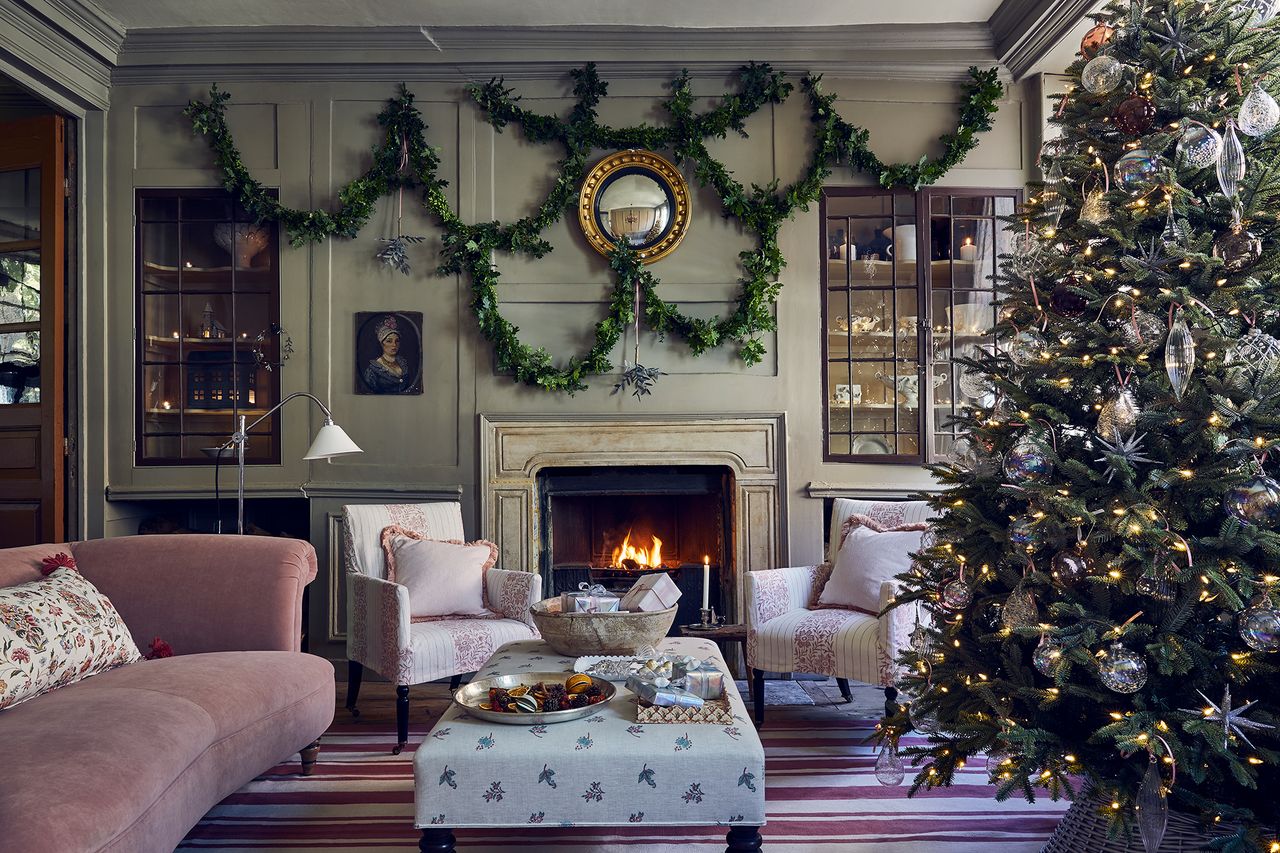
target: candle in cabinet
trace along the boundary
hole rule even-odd
[[[959,256],[962,261],[975,261],[977,257],[977,246],[972,243],[972,238],[966,237],[964,243],[959,249]]]
[[[703,570],[702,608],[704,610],[709,610],[709,591],[710,577],[709,556],[704,555]]]

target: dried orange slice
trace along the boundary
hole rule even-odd
[[[581,673],[575,673],[566,680],[566,691],[571,694],[577,694],[583,692],[593,683],[591,677]]]
[[[519,697],[528,693],[529,689],[528,685],[519,685],[508,690],[508,695],[512,697]]]

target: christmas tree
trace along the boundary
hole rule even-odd
[[[952,462],[934,468],[946,490],[930,498],[939,515],[895,606],[916,608],[922,619],[904,656],[906,711],[884,720],[889,743],[908,726],[930,734],[930,746],[916,748],[914,789],[950,784],[957,769],[984,752],[999,797],[1068,796],[1108,814],[1115,831],[1138,831],[1148,852],[1158,849],[1171,809],[1201,817],[1225,836],[1215,850],[1272,850],[1280,814],[1280,609],[1280,484],[1273,477],[1280,455],[1280,173],[1280,108],[1266,89],[1280,87],[1280,21],[1271,21],[1273,3],[1187,2],[1112,3],[1084,39],[1068,93],[1051,105],[1062,134],[1040,156],[1045,178],[1008,226],[1016,230],[997,279],[1001,292],[996,351],[972,353],[962,383],[980,398],[959,417],[967,435]],[[898,759],[888,747],[880,761],[890,782]]]

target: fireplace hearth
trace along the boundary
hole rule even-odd
[[[577,589],[581,582],[599,583],[620,595],[646,572],[666,571],[682,590],[675,626],[697,622],[701,605],[704,561],[710,568],[709,605],[725,614],[726,583],[733,576],[732,563],[734,478],[731,470],[722,466],[597,466],[542,469],[538,474],[539,503],[542,508],[542,571],[549,595]]]

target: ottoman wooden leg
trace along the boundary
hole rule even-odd
[[[844,700],[847,703],[852,701],[852,697],[851,690],[848,679],[844,678],[836,678],[837,684]]]
[[[318,737],[316,740],[301,750],[300,754],[301,758],[301,771],[303,776],[311,776],[318,758],[321,742]]]
[[[407,744],[408,734],[409,699],[409,685],[396,685],[397,744],[391,752],[398,755]]]
[[[453,833],[450,829],[442,828],[427,828],[422,830],[422,834],[418,847],[421,853],[455,853],[455,838]]]
[[[363,665],[357,661],[348,660],[348,688],[345,707],[354,718],[358,718],[360,714],[357,706],[357,702],[362,682]]]
[[[729,829],[726,839],[727,843],[726,853],[753,853],[762,849],[763,841],[757,826],[734,826]]]
[[[754,706],[754,711],[755,721],[758,725],[763,723],[764,715],[764,698],[763,671],[759,669],[752,669],[752,695]]]

